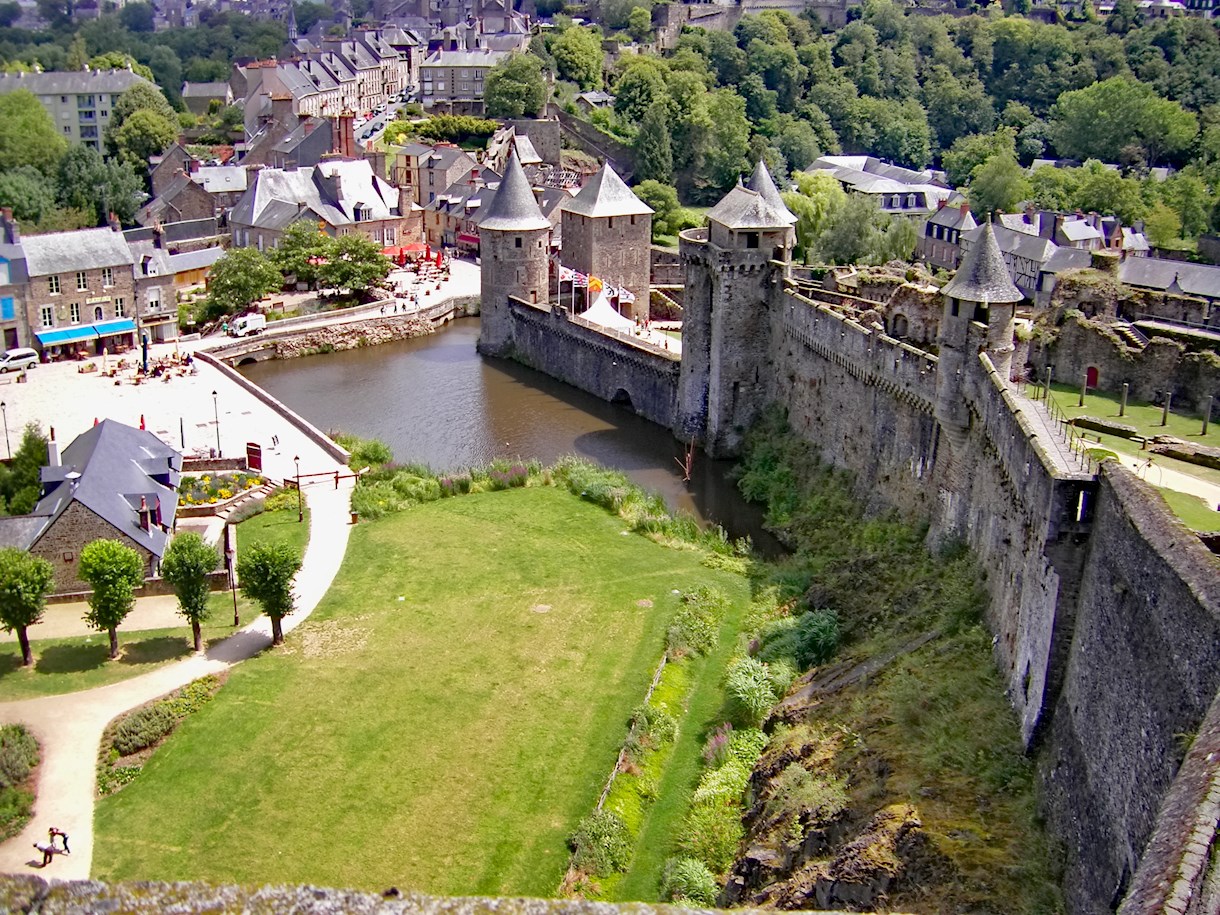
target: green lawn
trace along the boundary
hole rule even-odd
[[[1085,415],[1114,420],[1136,428],[1145,437],[1166,434],[1194,443],[1220,447],[1220,426],[1211,422],[1206,436],[1201,434],[1202,424],[1201,416],[1194,413],[1174,412],[1172,406],[1166,426],[1161,425],[1163,411],[1161,407],[1129,399],[1124,415],[1119,418],[1120,396],[1091,390],[1085,398],[1084,406],[1079,405],[1080,387],[1052,383],[1053,398],[1070,418]]]
[[[0,702],[79,691],[106,685],[148,672],[162,664],[191,655],[191,631],[184,619],[181,628],[128,631],[119,626],[120,658],[112,663],[108,658],[108,638],[105,633],[53,639],[38,639],[38,626],[31,627],[30,634],[35,663],[31,670],[21,666],[20,646],[15,642],[0,643]],[[309,517],[307,510],[304,524],[298,523],[296,511],[260,513],[238,525],[238,556],[258,541],[283,540],[303,552],[308,535]],[[216,591],[210,596],[211,618],[203,628],[205,643],[219,640],[233,634],[233,598],[230,591]],[[238,611],[242,626],[250,623],[261,614],[259,607],[238,593]]]
[[[1194,531],[1205,532],[1220,531],[1220,513],[1198,496],[1180,492],[1162,487],[1157,487],[1160,493],[1176,516]]]
[[[354,529],[342,571],[314,616],[288,637],[286,647],[238,666],[219,695],[154,755],[136,782],[98,805],[95,876],[102,879],[198,879],[249,882],[303,882],[374,889],[395,886],[442,894],[553,895],[569,861],[565,837],[592,808],[617,755],[631,710],[642,698],[661,651],[678,590],[709,582],[746,601],[745,579],[702,567],[697,553],[669,550],[625,532],[622,521],[561,491],[540,487],[442,500]]]

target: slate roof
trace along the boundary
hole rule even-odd
[[[58,71],[0,74],[0,94],[6,94],[21,89],[27,89],[36,95],[95,93],[119,94],[137,83],[152,84],[142,77],[126,69],[78,71]]]
[[[1040,265],[1047,262],[1059,247],[1049,239],[1000,226],[994,226],[993,230],[998,246],[1003,253],[1032,261]],[[970,242],[976,242],[982,237],[983,228],[979,227],[963,234],[963,239]]]
[[[189,176],[211,194],[230,192],[243,192],[247,189],[248,173],[244,167],[234,166],[203,166]]]
[[[1073,242],[1102,238],[1102,232],[1091,224],[1085,219],[1074,218],[1063,220],[1059,228],[1067,240]]]
[[[946,205],[940,208],[928,217],[927,223],[965,232],[977,228],[978,224],[969,209],[963,210],[961,206]]]
[[[543,215],[514,150],[510,154],[499,188],[486,206],[485,211],[479,223],[480,230],[511,231],[528,231],[551,228],[551,224]]]
[[[1042,267],[1042,271],[1055,274],[1068,270],[1089,267],[1092,261],[1090,252],[1084,249],[1064,246],[1056,248],[1049,258],[1045,262]]]
[[[42,468],[43,494],[32,513],[47,519],[36,540],[73,501],[77,501],[158,557],[162,555],[169,539],[168,532],[153,525],[146,531],[139,524],[141,496],[150,510],[160,501],[162,525],[172,527],[178,502],[177,491],[182,464],[182,456],[151,433],[107,419],[78,436],[63,452],[61,465]],[[67,478],[73,472],[81,474],[74,485]]]
[[[1022,300],[1025,296],[1012,281],[990,222],[984,224],[977,242],[971,246],[953,278],[942,290],[944,295],[970,302],[1003,303],[1014,303]]]
[[[732,230],[755,229],[771,229],[788,227],[792,225],[790,212],[785,208],[782,212],[778,210],[760,193],[738,184],[707,213],[708,219],[719,223]]]
[[[745,185],[748,189],[753,190],[761,194],[766,201],[779,212],[787,216],[789,225],[795,225],[798,220],[789,210],[783,200],[764,162],[760,158],[750,178]]]
[[[224,253],[224,248],[217,246],[194,251],[168,255],[168,265],[171,272],[178,273],[212,266]]]
[[[509,56],[510,52],[497,50],[483,49],[474,50],[456,50],[450,51],[438,50],[429,55],[422,64],[422,68],[447,68],[451,67],[466,68],[491,68]]]
[[[355,209],[358,204],[370,210],[365,221],[386,220],[400,216],[398,190],[383,179],[375,175],[368,160],[327,160],[315,166],[287,169],[262,169],[257,172],[255,180],[229,214],[232,223],[271,229],[284,229],[303,214],[309,213],[334,227],[355,224]]]
[[[655,211],[638,198],[607,162],[583,187],[575,197],[563,202],[564,211],[592,218],[638,215],[650,215]]]
[[[183,98],[227,98],[230,94],[230,88],[227,82],[188,82],[184,83],[180,93]]]
[[[23,550],[28,550],[48,522],[47,516],[35,515],[12,516],[0,517],[0,547],[12,547]]]
[[[1220,266],[1197,264],[1146,257],[1128,257],[1119,266],[1119,280],[1129,285],[1163,291],[1168,289],[1176,280],[1183,293],[1211,300],[1220,300]]]
[[[105,227],[22,237],[22,245],[25,250],[28,274],[33,277],[112,266],[131,264],[134,260],[122,233]]]

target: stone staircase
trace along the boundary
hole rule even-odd
[[[1127,345],[1135,350],[1140,351],[1147,347],[1149,340],[1138,328],[1128,322],[1122,321],[1116,321],[1110,326]]]
[[[227,523],[229,518],[233,513],[253,500],[258,499],[264,499],[281,486],[277,484],[268,482],[259,487],[247,491],[239,498],[232,501],[217,513],[216,516],[222,524]]]

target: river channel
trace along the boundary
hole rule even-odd
[[[762,529],[759,511],[744,501],[726,475],[730,464],[696,456],[691,482],[684,482],[678,463],[684,456],[683,446],[667,431],[629,412],[511,361],[485,359],[476,352],[478,319],[463,319],[430,336],[364,349],[242,366],[242,373],[323,430],[341,430],[387,442],[399,462],[420,462],[440,471],[482,464],[496,458],[535,458],[549,464],[566,454],[576,454],[626,472],[636,483],[663,496],[670,507],[722,525],[733,537],[749,535],[762,552],[774,555],[779,545]]]

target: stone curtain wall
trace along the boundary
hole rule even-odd
[[[508,307],[512,328],[512,359],[608,401],[622,400],[620,392],[627,394],[634,412],[667,428],[673,428],[676,419],[679,361],[675,355],[664,355],[569,320],[566,309],[558,307],[534,306],[517,299],[510,299]]]
[[[1220,562],[1168,511],[1158,495],[1117,464],[1107,463],[1102,470],[1098,505],[1064,683],[1051,720],[1049,742],[1041,762],[1049,820],[1070,851],[1066,887],[1075,912],[1109,912],[1121,900],[1149,840],[1189,742],[1201,727],[1220,685]],[[1192,835],[1185,830],[1155,850],[1160,860],[1180,854]],[[1127,907],[1129,912],[1162,911],[1161,907]]]

